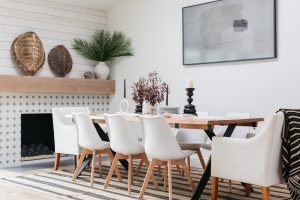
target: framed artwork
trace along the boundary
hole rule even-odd
[[[276,35],[276,0],[219,0],[211,2],[192,6],[184,7],[182,11],[183,31],[183,64],[186,65],[213,63],[238,61],[277,58]]]

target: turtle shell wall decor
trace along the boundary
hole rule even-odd
[[[15,39],[12,44],[11,51],[12,57],[13,59],[16,63],[27,75],[31,75],[31,76],[35,75],[38,70],[42,67],[45,61],[45,54],[43,46],[41,41],[35,32],[26,32]]]
[[[72,58],[68,50],[62,45],[58,45],[49,52],[48,57],[48,62],[51,70],[57,75],[61,77],[64,77],[71,71],[73,63]]]

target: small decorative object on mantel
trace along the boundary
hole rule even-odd
[[[31,75],[31,76],[35,75],[38,70],[42,67],[45,61],[45,54],[43,46],[41,41],[37,35],[33,32],[27,32],[16,38],[12,44],[11,48],[11,52],[13,59],[18,65],[27,75]]]
[[[71,71],[73,63],[72,58],[68,50],[62,45],[58,45],[49,52],[48,57],[48,62],[51,70],[56,74],[61,77],[64,77]]]
[[[166,93],[167,89],[167,85],[166,83],[161,81],[161,78],[158,77],[158,73],[155,71],[150,73],[149,72],[148,78],[145,83],[144,99],[143,104],[142,113],[145,114],[157,114],[158,112],[158,107],[161,102],[164,101],[164,94]]]
[[[194,105],[192,105],[193,100],[192,97],[195,94],[193,93],[195,89],[194,87],[193,80],[189,79],[187,79],[186,84],[186,88],[188,99],[187,98],[188,104],[184,106],[184,114],[190,114],[198,116],[197,115],[196,110]]]
[[[84,78],[87,79],[94,79],[94,73],[90,71],[88,71],[84,73]]]
[[[107,30],[98,30],[92,37],[90,41],[82,39],[74,39],[73,48],[79,52],[84,57],[91,60],[100,62],[95,66],[94,71],[96,78],[101,79],[107,79],[109,74],[109,69],[105,62],[110,61],[117,57],[129,56],[133,56],[134,54],[131,40],[122,32],[115,31],[112,33]]]

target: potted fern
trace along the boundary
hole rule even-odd
[[[107,79],[109,73],[109,69],[105,62],[110,61],[117,57],[129,56],[133,56],[134,52],[132,47],[132,43],[130,39],[126,37],[124,33],[119,31],[115,31],[112,33],[107,30],[97,30],[94,34],[89,41],[84,39],[80,39],[76,38],[73,42],[73,48],[80,54],[86,58],[92,60],[100,62],[95,66],[94,71],[95,76],[99,79]]]

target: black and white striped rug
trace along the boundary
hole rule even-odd
[[[138,195],[146,172],[146,168],[143,168],[142,172],[138,175],[134,175],[134,180],[132,188],[132,195],[128,197],[127,188],[127,173],[125,170],[121,170],[123,179],[123,183],[118,182],[117,178],[114,176],[107,190],[103,189],[104,182],[109,169],[109,166],[103,166],[103,179],[99,178],[98,173],[95,173],[95,181],[93,189],[90,186],[89,179],[90,171],[86,170],[77,180],[76,182],[72,182],[73,171],[64,170],[55,172],[53,171],[40,172],[33,174],[20,176],[9,178],[3,178],[2,180],[9,184],[14,184],[52,195],[63,199],[86,200],[102,199],[109,200],[138,199]],[[250,197],[246,197],[242,186],[237,182],[232,182],[232,192],[228,192],[228,182],[225,180],[224,182],[220,182],[219,191],[219,199],[229,200],[246,200],[261,199],[261,194],[259,186],[254,186],[254,191],[252,192]],[[190,199],[192,193],[185,177],[178,174],[178,172],[173,168],[173,198],[179,200]],[[163,182],[159,179],[159,190],[155,190],[151,182],[149,184],[145,194],[144,199],[168,199],[168,192],[163,192]],[[271,192],[271,199],[277,199],[286,200],[291,198],[285,185],[279,185],[270,188]],[[192,168],[191,171],[193,179],[196,186],[200,178],[203,170]],[[200,199],[210,199],[210,182],[209,183]]]

